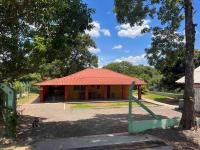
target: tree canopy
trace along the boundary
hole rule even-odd
[[[131,64],[131,63],[124,61],[120,62],[114,62],[109,64],[103,67],[120,73],[122,73],[131,76],[139,78],[144,80],[147,84],[149,89],[151,90],[155,90],[160,88],[160,81],[162,77],[162,76],[159,72],[159,71],[149,66],[138,65],[136,66]]]
[[[181,87],[174,82],[177,80],[181,77],[184,76],[185,70],[185,54],[186,48],[185,50],[184,36],[177,32],[173,30],[158,28],[160,27],[155,27],[152,32],[153,36],[152,37],[152,42],[150,48],[146,48],[145,50],[146,52],[146,56],[150,65],[153,66],[157,69],[163,74],[162,82],[161,84],[164,89],[169,90],[173,90],[179,87]],[[199,53],[200,55],[199,50],[195,50],[195,60],[194,62],[196,68],[200,65]]]
[[[160,53],[156,53],[159,55],[163,53],[165,54],[164,57],[156,57],[163,63],[164,59],[168,60],[167,55],[174,55],[176,50],[178,57],[179,51],[179,41],[176,41],[177,37],[179,39],[176,33],[180,27],[183,20],[184,20],[186,41],[184,47],[185,45],[185,51],[183,51],[185,58],[185,81],[184,98],[185,96],[184,109],[182,116],[180,126],[185,129],[189,129],[195,126],[194,98],[194,82],[193,84],[194,78],[193,76],[194,72],[194,55],[195,33],[195,28],[196,24],[194,24],[193,19],[193,5],[192,0],[147,0],[149,1],[143,0],[115,0],[115,7],[116,17],[119,23],[128,23],[132,26],[137,25],[135,24],[141,25],[148,16],[152,19],[156,17],[160,22],[161,25],[158,25],[164,30],[156,30],[159,29],[157,26],[142,30],[143,32],[152,31],[159,37],[152,39],[152,49],[149,49],[150,53],[152,51],[160,49]],[[171,33],[174,36],[170,38],[169,41],[170,44],[168,44],[166,36],[169,37]],[[158,34],[166,35],[163,37]],[[152,60],[151,63],[155,64]],[[148,56],[150,58],[152,54]],[[162,45],[164,48],[163,50]]]
[[[91,24],[92,20],[91,15],[94,11],[93,9],[87,7],[87,5],[80,0],[76,0],[56,1],[52,0],[48,1],[34,0],[29,1],[29,0],[16,1],[10,0],[4,0],[0,2],[0,47],[1,45],[0,54],[0,80],[12,80],[29,73],[36,72],[40,69],[44,71],[43,66],[59,66],[63,72],[67,74],[91,65],[97,65],[97,57],[88,51],[88,47],[95,47],[94,41],[87,35],[85,35],[85,30],[93,28]],[[73,64],[73,68],[68,66]],[[84,61],[80,61],[80,59],[84,59]],[[64,68],[61,68],[62,64]]]

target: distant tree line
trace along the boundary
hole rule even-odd
[[[126,61],[118,62],[113,62],[103,67],[117,72],[142,79],[146,82],[148,83],[147,87],[149,90],[168,91],[172,92],[176,91],[180,91],[183,90],[183,86],[180,86],[174,82],[183,76],[184,76],[185,70],[185,66],[184,55],[180,53],[180,51],[176,52],[175,50],[174,54],[171,54],[171,55],[160,60],[159,59],[157,55],[150,57],[148,55],[150,55],[150,49],[147,50],[147,57],[147,58],[151,66],[135,65],[132,64]],[[195,50],[194,55],[194,61],[195,67],[196,67],[200,66],[200,50]]]
[[[162,74],[156,69],[152,67],[148,66],[138,65],[133,65],[130,63],[126,61],[121,61],[123,62],[114,62],[109,64],[103,67],[120,73],[122,73],[131,76],[136,77],[143,80],[148,83],[147,85],[148,89],[153,90],[158,90],[160,87],[160,82],[162,78]]]

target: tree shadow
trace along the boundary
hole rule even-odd
[[[86,119],[75,121],[69,121],[49,122],[45,122],[46,118],[37,118],[40,120],[39,127],[32,128],[32,123],[36,117],[32,116],[22,115],[20,119],[20,123],[18,127],[17,144],[21,146],[26,145],[31,145],[38,141],[45,140],[43,139],[60,138],[76,137],[92,135],[107,134],[127,132],[128,125],[127,116],[126,114],[97,114],[94,118]],[[177,148],[178,145],[173,143],[186,143],[181,145],[188,145],[196,148],[199,146],[189,139],[181,132],[177,129],[165,129],[167,130],[159,129],[154,130],[150,130],[140,134],[148,133],[149,134],[154,135],[169,143]],[[137,114],[133,116],[137,120],[152,119],[152,116],[146,115]],[[162,118],[167,118],[164,116],[158,116]]]
[[[168,98],[154,98],[154,100],[162,103],[173,105],[178,105],[179,104],[179,100],[178,99]]]
[[[45,122],[45,118],[39,118],[40,120],[40,126],[36,128],[32,128],[31,124],[34,119],[34,117],[30,116],[22,116],[22,121],[19,127],[18,133],[19,143],[24,143],[28,137],[32,138],[33,142],[48,138],[60,138],[75,137],[91,135],[106,134],[128,132],[127,128],[128,126],[127,115],[125,114],[111,114],[109,115],[99,114],[94,117],[94,118],[75,121],[69,121],[49,122]],[[185,144],[181,144],[187,146],[189,142],[193,147],[197,147],[197,145],[190,140],[181,132],[177,129],[165,129],[167,130],[160,129],[156,129],[154,130],[150,130],[143,133],[148,133],[156,136],[173,145],[175,143],[187,143]],[[152,119],[152,117],[148,115],[143,115],[137,114],[133,116],[137,120],[148,119]],[[159,116],[159,117],[163,118],[167,118],[164,116]]]

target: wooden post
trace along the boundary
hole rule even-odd
[[[141,100],[142,96],[141,97],[142,93],[142,90],[141,85],[136,86],[138,87],[138,100]]]
[[[121,85],[121,98],[124,99],[124,87],[125,86]]]
[[[88,100],[88,86],[86,84],[85,89],[85,100]]]
[[[68,96],[69,90],[68,92],[69,88],[66,84],[66,86],[64,86],[64,101],[67,101],[68,100]]]
[[[105,85],[104,88],[104,99],[107,99],[107,85]]]
[[[39,93],[40,102],[44,102],[44,98],[45,92],[44,86],[43,88],[41,85]]]

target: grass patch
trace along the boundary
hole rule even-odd
[[[176,103],[179,101],[177,100],[181,98],[184,96],[180,93],[174,93],[158,92],[151,92],[151,91],[146,93],[142,96],[145,98],[150,99],[161,102],[172,103]]]
[[[86,108],[105,108],[120,107],[128,107],[128,102],[113,102],[111,103],[82,103],[70,104],[70,107],[73,108],[77,109]],[[135,102],[131,103],[134,105],[132,106],[140,106]],[[144,104],[149,106],[150,104],[151,106],[153,105],[145,102],[143,102]]]
[[[157,95],[159,95],[167,97],[179,99],[183,97],[183,93],[175,93],[161,92],[157,92],[151,91],[150,93]]]
[[[147,93],[146,93],[142,96],[145,98],[146,98],[158,101],[163,101],[169,98],[169,97],[157,94],[149,92]]]
[[[34,101],[36,98],[37,100],[37,98],[39,94],[35,93],[29,93],[29,95],[18,99],[17,102],[18,106],[19,105],[30,103]]]

